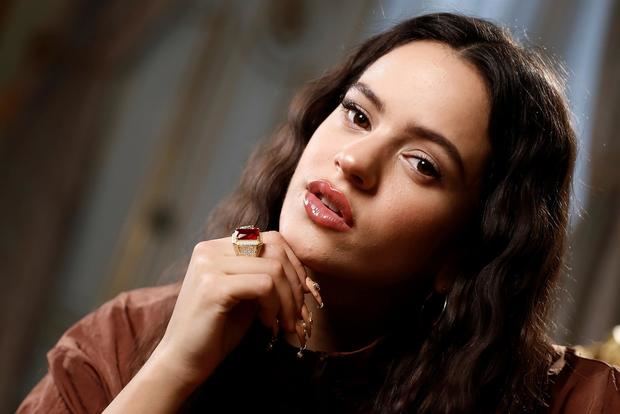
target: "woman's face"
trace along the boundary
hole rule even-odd
[[[417,41],[396,48],[373,63],[346,93],[343,102],[318,127],[304,151],[287,190],[280,218],[280,231],[302,262],[313,270],[334,277],[340,277],[384,287],[438,272],[456,250],[453,242],[478,206],[481,177],[490,152],[487,130],[490,108],[489,98],[484,81],[475,68],[444,43]],[[319,200],[309,194],[321,187],[311,183],[324,179],[344,195],[350,204],[352,219],[348,225],[340,223],[330,228],[321,217],[327,214]]]

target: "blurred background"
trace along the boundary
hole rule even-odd
[[[568,81],[568,93],[579,138],[579,152],[571,214],[571,244],[555,317],[554,339],[560,343],[585,344],[605,340],[620,318],[620,143],[616,133],[620,130],[620,6],[617,0],[481,0],[457,1],[371,0],[316,1],[304,0],[106,0],[5,0],[0,3],[0,253],[2,283],[0,301],[0,412],[11,412],[46,371],[45,353],[71,324],[122,290],[162,283],[174,277],[174,267],[202,237],[206,217],[218,200],[232,190],[250,150],[284,119],[291,96],[302,83],[322,73],[366,37],[411,16],[432,11],[462,12],[488,18],[510,28],[519,39],[538,46],[564,67]]]

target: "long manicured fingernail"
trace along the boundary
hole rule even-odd
[[[323,308],[324,304],[322,300],[321,296],[319,292],[320,291],[320,287],[318,283],[312,280],[311,278],[307,277],[306,280],[306,284],[311,293],[315,299],[318,305],[319,309]]]
[[[303,277],[308,278],[308,271],[307,271],[305,266],[303,265],[302,264],[303,272],[304,272]],[[304,290],[306,293],[310,293],[310,289],[308,288],[307,283],[302,287],[304,287]]]
[[[312,314],[304,303],[301,310],[302,317],[306,325],[307,330],[308,332],[308,336],[311,336],[312,330]]]
[[[300,344],[299,350],[297,354],[297,358],[303,358],[303,353],[306,348],[309,337],[308,329],[306,321],[301,320],[297,320],[296,327],[297,329],[297,333]]]
[[[298,320],[296,324],[296,329],[298,337],[300,344],[301,348],[305,346],[308,339],[307,327],[305,325],[307,324],[302,320]]]

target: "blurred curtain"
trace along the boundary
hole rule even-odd
[[[97,164],[110,99],[116,88],[115,82],[125,66],[154,36],[173,14],[172,4],[178,7],[182,2],[158,0],[128,2],[116,1],[63,1],[53,5],[34,2],[14,2],[8,10],[2,6],[4,70],[0,91],[0,164],[2,168],[0,179],[0,216],[3,220],[0,247],[4,288],[0,292],[0,367],[0,412],[10,412],[17,398],[18,382],[28,365],[32,344],[45,320],[45,312],[63,256],[67,251],[67,242],[77,212]],[[23,38],[21,60],[8,61],[16,38]],[[15,69],[7,73],[6,69],[12,63]],[[32,26],[24,32],[24,25]]]
[[[620,4],[614,1],[608,12],[608,30],[601,42],[602,53],[601,70],[592,95],[591,126],[591,144],[588,153],[589,164],[587,169],[590,177],[587,183],[589,195],[581,218],[572,237],[571,264],[566,281],[567,291],[572,300],[565,302],[565,312],[559,314],[559,323],[565,327],[564,335],[572,342],[587,344],[593,340],[600,340],[610,335],[609,328],[615,324],[620,324],[620,141],[618,137],[620,122],[618,115],[620,108]]]

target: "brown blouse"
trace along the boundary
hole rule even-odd
[[[283,341],[277,342],[273,350],[265,351],[269,333],[255,325],[240,346],[223,361],[215,372],[187,401],[183,412],[242,412],[302,413],[331,412],[342,413],[366,410],[359,403],[378,390],[384,373],[378,367],[385,365],[377,362],[372,344],[354,352],[330,353],[306,351],[302,359],[296,357],[297,350]],[[140,333],[158,321],[166,320],[171,313],[178,293],[177,284],[159,287],[145,288],[123,293],[73,325],[47,354],[49,370],[18,408],[17,413],[100,413],[130,380],[133,357]],[[571,348],[562,348],[564,356],[549,369],[554,381],[549,414],[604,414],[620,413],[620,371],[604,362],[578,357]]]

